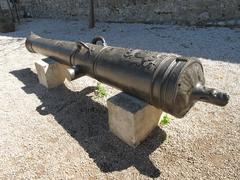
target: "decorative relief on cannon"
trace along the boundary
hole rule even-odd
[[[130,65],[133,65],[137,67],[142,68],[148,71],[155,71],[157,67],[158,59],[161,59],[161,56],[158,55],[158,53],[149,53],[148,51],[138,50],[129,49],[123,56],[124,58],[122,60]]]

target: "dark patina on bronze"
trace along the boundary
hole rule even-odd
[[[102,82],[118,88],[127,93],[140,99],[177,117],[183,117],[197,101],[202,101],[220,106],[224,106],[228,103],[229,99],[228,95],[215,89],[206,88],[202,64],[198,59],[190,57],[178,57],[174,55],[163,53],[149,51],[108,46],[103,37],[97,37],[93,39],[92,43],[62,41],[42,38],[32,33],[26,40],[26,46],[29,51],[33,53],[39,53],[48,57],[50,57],[59,62],[67,65],[77,67],[79,73],[88,75]],[[102,44],[97,44],[100,40]]]

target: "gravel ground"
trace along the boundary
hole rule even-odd
[[[171,179],[239,179],[240,175],[240,91],[240,29],[216,28],[205,28],[136,24],[117,24],[97,23],[97,28],[89,30],[86,22],[43,19],[35,19],[30,21],[22,23],[14,33],[0,34],[0,175],[0,179],[117,179],[146,179],[150,178]],[[94,88],[98,82],[88,77],[84,77],[56,88],[49,90],[39,85],[34,66],[34,62],[43,56],[30,54],[24,47],[25,36],[31,31],[46,37],[73,40],[81,40],[89,42],[95,35],[103,35],[107,40],[109,45],[146,49],[198,57],[202,62],[204,66],[207,85],[221,89],[229,93],[231,97],[229,104],[225,107],[218,107],[198,102],[187,115],[181,119],[173,118],[169,125],[155,129],[148,139],[137,148],[133,149],[123,143],[109,132],[107,121],[106,99],[98,99],[94,94]],[[106,85],[110,97],[118,91]]]

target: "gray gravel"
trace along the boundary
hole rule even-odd
[[[216,28],[205,28],[153,25],[135,24],[117,24],[97,23],[97,29],[89,30],[86,22],[40,19],[35,19],[21,24],[16,32],[7,34],[0,34],[0,175],[0,179],[117,179],[145,179],[154,177],[162,179],[239,179],[240,173],[240,91],[240,29]],[[221,89],[229,93],[231,97],[230,103],[225,107],[218,107],[203,103],[199,103],[182,119],[173,118],[167,126],[157,128],[146,141],[135,150],[127,146],[108,131],[106,99],[96,98],[94,91],[97,81],[88,77],[84,77],[56,88],[48,90],[38,84],[34,62],[43,56],[29,54],[24,46],[25,37],[31,30],[46,37],[64,39],[89,41],[96,35],[102,35],[106,37],[108,44],[118,46],[147,49],[198,57],[202,62],[204,66],[207,85]],[[118,91],[106,85],[110,97],[118,92]]]

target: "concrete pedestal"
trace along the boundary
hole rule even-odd
[[[53,88],[58,86],[64,83],[65,79],[72,80],[72,74],[71,74],[73,70],[71,67],[61,64],[55,61],[50,58],[45,58],[47,59],[38,60],[40,61],[35,62],[35,65],[39,81],[39,83],[46,87],[47,88]]]
[[[107,103],[109,119],[109,126],[111,131],[124,142],[133,147],[135,147],[148,136],[153,129],[158,126],[158,122],[159,122],[162,111],[136,98],[124,93],[121,93],[108,99]]]

